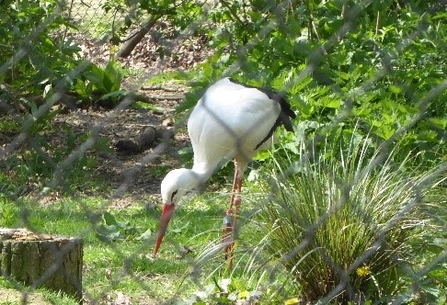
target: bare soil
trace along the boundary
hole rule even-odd
[[[87,132],[96,126],[100,126],[100,136],[109,139],[113,152],[99,156],[98,172],[103,179],[109,182],[112,189],[117,189],[126,184],[126,192],[120,195],[121,200],[115,200],[115,205],[126,205],[133,201],[149,196],[158,196],[161,178],[159,168],[169,168],[181,165],[176,157],[177,150],[188,145],[189,140],[185,131],[185,120],[180,119],[178,124],[174,127],[174,115],[175,109],[183,100],[189,88],[176,82],[167,82],[155,87],[145,86],[145,78],[126,78],[123,83],[123,87],[147,95],[162,112],[135,109],[131,107],[121,110],[82,110],[58,115],[56,122],[68,124],[80,134]],[[160,73],[169,70],[184,70],[189,69],[204,61],[211,52],[206,46],[206,41],[200,37],[191,37],[176,42],[165,57],[161,58],[157,49],[164,47],[150,35],[146,35],[127,58],[118,59],[125,67],[143,69],[148,72],[146,76]],[[98,44],[87,38],[78,36],[76,40],[82,47],[84,57],[99,64],[107,63],[112,48],[111,44]],[[152,144],[142,151],[120,151],[116,143],[125,139],[134,139],[150,126],[155,130],[156,136]],[[160,153],[160,146],[163,140],[168,144]],[[131,184],[124,180],[129,180],[129,173],[133,174]],[[155,153],[160,156],[147,162]]]
[[[157,49],[161,46],[148,35],[127,58],[118,60],[125,66],[144,70],[143,76],[130,77],[124,80],[122,87],[146,95],[156,108],[156,110],[139,109],[132,106],[112,109],[94,108],[63,111],[57,114],[52,124],[52,128],[40,134],[53,150],[67,150],[69,138],[74,136],[76,144],[72,152],[64,152],[67,154],[74,153],[86,139],[88,134],[96,132],[99,139],[105,139],[108,144],[108,149],[89,149],[84,153],[88,156],[94,155],[96,162],[94,170],[96,177],[108,184],[103,190],[80,186],[74,191],[82,194],[112,196],[117,207],[124,207],[134,202],[148,197],[158,201],[160,182],[167,168],[182,166],[176,156],[179,149],[188,145],[189,141],[187,136],[185,119],[181,117],[174,119],[175,109],[182,101],[190,88],[177,82],[166,82],[155,87],[148,85],[144,76],[149,76],[169,70],[183,70],[188,69],[201,62],[211,53],[206,47],[206,43],[200,37],[191,37],[174,45],[169,56],[160,59]],[[107,43],[99,43],[80,35],[73,35],[74,40],[81,46],[83,57],[101,65],[108,62],[112,46]],[[152,128],[156,136],[151,143],[146,143],[143,150],[122,149],[122,142],[138,138],[147,128]],[[24,186],[21,193],[36,197],[45,185],[30,184]],[[12,142],[17,134],[0,132],[0,148]],[[63,191],[50,193],[42,199],[42,203],[48,204],[58,198]],[[43,149],[50,159],[54,157]]]
[[[85,155],[93,155],[96,161],[94,171],[96,177],[108,185],[104,190],[95,189],[93,194],[91,189],[81,186],[75,190],[81,194],[107,197],[112,198],[112,205],[117,208],[124,208],[141,200],[150,200],[153,205],[159,201],[160,182],[164,174],[162,170],[182,166],[176,154],[179,149],[190,144],[185,129],[185,120],[180,119],[174,124],[174,110],[182,101],[189,88],[175,83],[165,83],[156,88],[142,87],[144,81],[133,79],[126,79],[122,86],[135,90],[135,84],[139,85],[137,89],[140,93],[146,94],[162,111],[152,111],[128,107],[124,109],[82,109],[58,113],[54,120],[52,129],[39,135],[43,137],[52,148],[62,148],[67,145],[68,137],[74,137],[77,144],[76,151],[84,141],[87,134],[97,132],[99,138],[107,139],[108,150],[88,149]],[[172,69],[187,69],[204,60],[209,53],[200,39],[190,39],[174,48],[170,58],[162,60],[158,58],[156,42],[148,36],[122,63],[126,66],[147,69],[160,72]],[[97,44],[84,37],[76,37],[77,41],[82,47],[84,57],[102,65],[108,61],[110,46],[106,44]],[[50,304],[40,293],[24,294],[18,290],[0,288],[0,303],[21,304],[26,296],[27,304],[43,305]],[[141,151],[125,151],[118,149],[117,144],[120,140],[135,139],[148,128],[154,128],[155,138]],[[10,143],[18,134],[0,132],[0,148]],[[111,296],[108,304],[131,304],[125,295]],[[27,185],[23,193],[37,197],[43,186]],[[61,195],[57,192],[53,192],[41,199],[41,204],[50,204]],[[52,157],[50,151],[47,156]]]
[[[101,148],[86,154],[93,154],[96,161],[95,176],[108,184],[107,191],[112,188],[116,206],[126,205],[133,201],[159,194],[159,187],[162,176],[160,168],[180,166],[175,154],[178,149],[187,145],[189,141],[185,133],[175,128],[170,117],[171,111],[169,110],[162,114],[157,114],[149,111],[128,108],[119,111],[109,110],[80,110],[58,115],[55,122],[56,130],[63,130],[63,126],[67,126],[80,138],[93,131],[98,131],[99,138],[107,139],[107,149]],[[133,142],[149,128],[153,129],[155,136],[146,143],[146,148],[142,150],[131,148],[123,149],[117,144],[129,140]],[[56,132],[47,135],[49,142],[63,144],[66,139],[61,138],[65,133]],[[110,195],[106,193],[88,194],[89,189],[79,190],[89,195]],[[169,109],[173,109],[175,105],[169,100]],[[167,105],[161,98],[160,104]],[[124,187],[124,193],[118,190]]]

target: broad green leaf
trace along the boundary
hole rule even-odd
[[[103,216],[104,222],[105,220],[106,225],[111,226],[119,227],[117,226],[119,226],[114,216],[109,212],[104,212]]]

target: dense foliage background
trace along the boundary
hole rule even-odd
[[[46,143],[43,132],[56,132],[55,118],[59,114],[82,109],[141,107],[137,102],[148,100],[135,89],[123,90],[123,81],[136,72],[123,63],[146,34],[158,43],[154,55],[161,60],[178,56],[172,49],[178,40],[188,37],[208,50],[206,60],[186,70],[177,69],[167,78],[186,80],[191,89],[184,100],[170,116],[181,122],[209,84],[225,75],[255,86],[268,86],[284,93],[297,115],[294,134],[279,130],[280,143],[273,152],[261,152],[255,159],[264,166],[262,170],[253,170],[250,175],[262,178],[248,185],[272,195],[260,203],[259,218],[246,216],[257,226],[247,230],[255,244],[246,246],[256,249],[251,260],[262,262],[261,273],[276,263],[286,269],[286,278],[291,280],[292,291],[310,303],[330,293],[344,276],[349,278],[339,295],[331,298],[342,303],[375,301],[390,302],[398,290],[402,303],[445,301],[445,259],[436,267],[423,269],[433,259],[445,255],[445,232],[447,216],[437,214],[445,204],[445,170],[447,159],[447,1],[366,0],[362,1],[317,0],[285,1],[274,0],[206,1],[182,0],[107,0],[100,2],[102,11],[108,15],[101,25],[107,32],[96,39],[109,45],[110,59],[103,65],[84,58],[74,35],[84,25],[71,17],[79,3],[53,0],[4,0],[0,13],[0,130],[2,138],[0,156],[0,200],[14,204],[29,194],[46,195],[62,173],[69,190],[75,190],[79,181],[94,180],[95,155],[84,155],[88,149],[110,154],[109,139],[101,139],[95,129],[79,138],[67,127],[64,145],[54,147]],[[108,241],[134,235],[136,229],[128,222],[116,222],[112,214],[105,214],[101,238]],[[369,266],[355,261],[376,242],[376,234],[382,227],[387,236]],[[340,247],[339,231],[344,231],[352,241],[361,245],[351,256],[341,255],[327,264],[327,255],[345,254],[355,247]],[[304,247],[298,237],[306,238],[310,227],[317,236],[320,250]],[[233,300],[227,296],[208,293],[190,303],[207,298],[227,304]],[[413,186],[424,188],[421,194],[431,194],[428,190],[443,187],[434,197],[421,201]],[[1,210],[3,223],[9,223],[19,213],[12,207]],[[351,191],[357,197],[339,209],[334,203]],[[388,214],[378,216],[371,199],[385,211],[387,206],[392,206]],[[407,203],[413,201],[428,203],[409,210]],[[332,209],[344,217],[331,217],[324,213]],[[407,209],[408,213],[397,222],[392,219]],[[310,275],[316,264],[322,266],[319,274]],[[321,218],[328,220],[325,226],[314,228]],[[354,233],[364,229],[366,238],[360,238]],[[358,227],[346,223],[358,217]],[[185,150],[183,154],[190,163],[192,155]],[[377,230],[366,230],[363,223],[368,223]],[[305,249],[304,256],[297,255],[296,248]],[[381,192],[382,183],[394,186]],[[297,239],[291,249],[287,241]],[[67,188],[54,188],[63,194]],[[267,239],[259,241],[260,231]],[[335,247],[321,250],[328,243]],[[363,182],[360,191],[354,184]],[[306,198],[306,190],[315,192]],[[405,258],[407,264],[396,263]],[[360,180],[357,175],[366,172]]]
[[[192,1],[131,2],[107,1],[102,6],[108,11],[134,13],[125,15],[124,20],[114,20],[110,38],[117,43],[121,42],[118,38],[128,27],[143,24],[146,19],[163,21],[172,29],[168,33],[160,31],[158,35],[178,35],[186,29],[193,30],[188,34],[204,36],[213,53],[199,69],[194,88],[200,88],[223,75],[230,75],[251,84],[271,86],[278,90],[285,90],[295,110],[299,113],[301,126],[311,135],[330,123],[349,130],[356,123],[364,133],[373,132],[379,142],[390,138],[416,115],[422,115],[405,134],[408,150],[413,149],[424,151],[419,161],[429,162],[445,155],[444,146],[446,126],[444,81],[446,53],[445,4],[441,1],[405,1],[382,0],[378,1],[299,1],[295,2],[269,1],[243,1],[199,3]],[[76,25],[62,14],[68,6],[56,1],[9,1],[2,12],[1,54],[2,108],[6,109],[19,100],[31,107],[32,103],[48,97],[49,92],[57,91],[77,95],[58,102],[79,104],[83,101],[98,102],[103,96],[120,90],[120,79],[111,65],[103,74],[94,64],[80,65],[79,49],[65,32]],[[180,111],[193,105],[198,95],[192,95]],[[159,56],[165,56],[167,45],[160,45]]]

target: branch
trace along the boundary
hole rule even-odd
[[[150,15],[148,19],[141,29],[139,30],[135,33],[131,35],[132,38],[126,42],[116,55],[118,57],[124,58],[128,56],[136,46],[143,38],[155,24],[160,17],[161,16],[158,16]]]

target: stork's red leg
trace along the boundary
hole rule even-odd
[[[232,190],[232,196],[231,194],[229,209],[228,209],[224,218],[224,229],[222,241],[225,245],[225,258],[228,262],[228,268],[231,269],[232,267],[234,244],[234,234],[237,228],[237,220],[238,220],[241,202],[241,192],[243,179],[243,175],[237,165],[237,163],[235,160],[235,171]]]
[[[238,177],[239,175],[237,171],[236,161],[235,164],[235,171],[233,181],[232,192],[231,194],[229,206],[224,217],[224,225],[222,237],[222,244],[224,244],[225,259],[228,260],[230,259],[229,255],[232,248],[233,230],[234,225],[233,223],[234,215],[233,211],[238,194],[237,191]]]
[[[234,252],[234,247],[235,243],[234,240],[235,236],[237,233],[237,222],[239,217],[241,201],[241,193],[243,177],[239,175],[236,179],[236,187],[234,199],[233,203],[234,207],[233,222],[232,237],[231,242],[228,247],[228,269],[232,269],[233,260]]]

